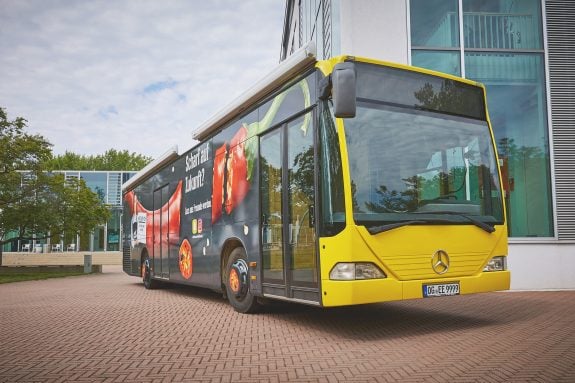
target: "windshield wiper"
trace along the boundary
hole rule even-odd
[[[417,224],[436,223],[440,223],[453,222],[448,220],[442,219],[423,219],[421,220],[412,220],[392,223],[368,228],[369,233],[373,235],[405,226]],[[462,217],[468,220],[475,225],[480,228],[489,233],[496,231],[494,227],[486,223],[467,215],[455,212],[449,211],[434,211],[432,212],[410,212],[410,214],[441,214],[454,215]]]
[[[428,212],[412,212],[412,214],[443,214],[459,216],[464,218],[471,222],[476,226],[480,228],[489,233],[491,233],[495,231],[495,230],[494,226],[492,226],[484,222],[474,218],[471,216],[451,211],[430,211]]]
[[[425,219],[423,220],[413,220],[398,222],[372,227],[367,229],[372,235],[387,231],[405,226],[410,225],[416,224],[435,223],[441,223],[450,222],[447,220],[431,220]]]

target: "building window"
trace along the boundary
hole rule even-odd
[[[290,13],[289,17],[284,21],[288,23],[289,32],[284,35],[282,43],[282,51],[280,57],[282,61],[290,55],[296,50],[310,41],[314,41],[316,45],[316,54],[319,59],[327,59],[339,54],[340,41],[339,36],[339,18],[340,0],[288,0],[287,8]]]
[[[107,223],[107,251],[120,251],[120,231],[122,211],[122,207],[116,207],[111,210],[112,215],[111,216]]]
[[[553,220],[546,88],[545,77],[541,4],[540,0],[410,0],[411,56],[413,65],[457,75],[482,82],[486,85],[489,111],[501,160],[508,212],[508,226],[511,237],[553,237]]]
[[[458,0],[412,0],[410,13],[411,19],[412,65],[460,76],[461,72],[460,42]]]
[[[412,47],[417,49],[425,47],[430,48],[457,48],[460,46],[459,41],[459,23],[458,0],[411,0],[410,14],[411,16],[411,37]]]
[[[109,172],[108,175],[108,195],[107,193],[108,198],[107,203],[114,206],[121,205],[121,201],[122,197],[121,192],[121,188],[122,184],[121,179],[121,173],[117,172]]]
[[[540,0],[463,0],[463,21],[464,43],[465,49],[509,49],[514,50],[543,49],[541,36],[542,32]]]
[[[525,237],[536,236],[553,236],[552,219],[549,141],[547,127],[546,99],[544,83],[543,54],[536,54],[465,53],[467,76],[484,83],[487,88],[489,113],[494,130],[500,158],[503,162],[503,171],[507,192],[508,216],[511,236]]]
[[[80,178],[84,180],[86,184],[93,192],[97,194],[101,201],[105,203],[107,202],[107,174],[104,172],[80,172]]]
[[[412,65],[458,76],[461,76],[461,69],[460,62],[461,60],[459,52],[450,52],[422,50],[412,50]]]

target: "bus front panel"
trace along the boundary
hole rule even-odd
[[[493,137],[488,121],[483,88],[468,81],[401,68],[357,62],[357,111],[355,117],[337,121],[336,127],[341,156],[340,172],[333,171],[333,154],[322,156],[322,172],[331,172],[329,176],[322,175],[321,191],[323,228],[320,249],[323,305],[328,306],[454,295],[509,289],[510,274],[506,269],[507,235],[500,177]],[[338,201],[334,179],[340,180],[345,196]],[[328,132],[330,124],[323,113],[322,131]]]

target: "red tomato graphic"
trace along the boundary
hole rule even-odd
[[[185,279],[189,279],[191,277],[193,270],[193,264],[192,249],[190,244],[188,240],[184,239],[180,247],[179,252],[179,269],[182,275]]]
[[[250,185],[247,179],[247,160],[245,154],[245,141],[247,137],[247,128],[243,125],[237,132],[230,142],[230,150],[227,163],[227,177],[225,209],[229,215],[243,200],[249,190]]]
[[[213,186],[212,199],[212,222],[216,222],[220,218],[222,214],[222,208],[224,200],[223,189],[224,177],[224,173],[226,165],[226,155],[227,151],[226,147],[226,143],[216,150],[214,160],[213,177],[212,188]]]
[[[182,181],[180,181],[170,199],[159,209],[152,211],[148,210],[141,204],[133,190],[126,194],[125,201],[130,207],[132,214],[142,213],[146,213],[146,245],[149,250],[159,251],[158,245],[168,246],[168,235],[171,243],[175,243],[179,242],[180,226],[180,210],[182,194]],[[160,222],[161,228],[162,236],[160,236]],[[156,238],[155,244],[154,237]]]

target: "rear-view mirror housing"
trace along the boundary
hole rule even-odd
[[[350,62],[336,63],[331,76],[332,88],[332,96],[334,112],[335,117],[340,118],[351,118],[356,116],[356,73],[354,64]]]

